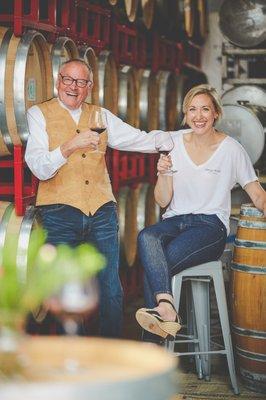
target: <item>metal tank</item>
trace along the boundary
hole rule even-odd
[[[238,86],[231,89],[225,92],[222,96],[222,100],[223,104],[237,104],[245,102],[246,103],[248,102],[249,104],[254,105],[265,107],[266,105],[266,91],[262,88],[257,86],[251,85],[241,85],[243,86]]]
[[[252,162],[256,167],[260,168],[264,166],[266,159],[266,148],[265,144],[266,126],[266,107],[252,105],[245,102],[244,105],[236,104],[228,104],[223,106],[223,117],[216,126],[218,129],[223,131],[241,143],[247,152]]]
[[[220,28],[224,36],[235,45],[246,48],[258,46],[266,40],[266,4],[265,0],[225,0],[220,8],[219,15],[220,19],[219,22]]]

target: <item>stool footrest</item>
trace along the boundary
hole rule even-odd
[[[197,355],[210,354],[226,354],[226,350],[219,350],[215,351],[201,351],[185,352],[174,352],[173,356],[193,355]]]

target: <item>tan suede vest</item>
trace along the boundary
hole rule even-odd
[[[107,132],[101,133],[101,141],[97,151],[83,149],[75,151],[68,159],[67,163],[62,166],[58,171],[55,176],[45,181],[40,181],[38,191],[36,205],[46,205],[58,203],[72,206],[77,208],[87,215],[95,213],[99,207],[110,201],[115,201],[112,191],[110,180],[107,170],[105,160],[105,155],[107,143]],[[70,139],[80,131],[86,130],[92,126],[93,114],[98,107],[90,104],[84,103],[82,107],[82,111],[78,125],[75,122],[67,110],[61,107],[56,98],[38,105],[43,114],[46,122],[46,130],[49,137],[49,150],[51,151]]]

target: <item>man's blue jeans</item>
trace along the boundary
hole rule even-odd
[[[223,252],[227,238],[226,228],[219,218],[215,215],[195,214],[188,214],[186,215],[174,216],[166,219],[141,231],[138,237],[138,241],[139,255],[145,272],[144,279],[144,292],[146,307],[151,308],[155,307],[157,304],[155,296],[160,293],[167,293],[172,294],[171,287],[171,277],[187,268],[207,262],[219,259]]]
[[[100,272],[98,276],[100,291],[100,302],[99,306],[100,312],[100,335],[107,337],[118,337],[121,335],[122,321],[122,307],[123,297],[122,288],[119,276],[119,256],[118,225],[117,210],[115,202],[108,202],[98,209],[94,215],[86,215],[78,209],[67,205],[58,204],[42,206],[38,206],[41,216],[43,227],[48,232],[47,242],[54,245],[63,244],[67,244],[71,246],[76,246],[82,243],[87,242],[94,244],[101,253],[105,256],[107,263],[106,267]]]

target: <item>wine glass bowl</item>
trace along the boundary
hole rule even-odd
[[[103,133],[106,129],[107,125],[106,118],[106,116],[103,110],[97,110],[93,112],[93,117],[90,128],[91,130],[96,132],[99,134]]]
[[[161,155],[169,156],[170,152],[174,149],[174,142],[172,137],[170,133],[168,132],[159,132],[155,137],[155,148],[157,152]],[[168,171],[172,173],[174,173],[178,171],[174,170],[172,168]]]
[[[172,138],[170,134],[166,132],[161,132],[163,133],[158,133],[155,138],[155,146],[156,150],[159,154],[168,155],[172,151],[174,147],[174,143]]]
[[[82,283],[75,281],[70,282],[64,285],[60,292],[47,300],[46,305],[49,309],[62,323],[65,331],[67,335],[76,335],[78,332],[79,323],[84,317],[88,317],[96,308],[98,304],[99,298],[98,286],[96,278],[90,278],[90,279]]]

